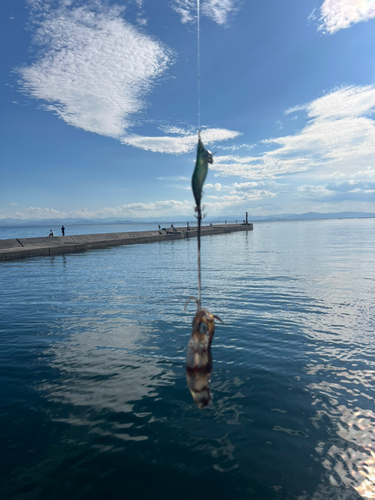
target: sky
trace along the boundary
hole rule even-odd
[[[0,11],[1,62],[0,67],[0,218],[77,218],[194,216],[194,204],[190,181],[195,162],[198,125],[198,47],[197,0],[1,0]],[[295,213],[356,211],[375,212],[375,0],[265,0],[261,2],[238,0],[200,0],[200,121],[204,146],[215,154],[205,183],[203,203],[208,216],[241,214],[262,215]]]

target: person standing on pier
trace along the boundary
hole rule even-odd
[[[62,225],[61,229],[62,235],[63,236],[65,236],[65,227]]]

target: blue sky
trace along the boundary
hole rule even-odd
[[[193,198],[190,186],[197,139],[197,45],[196,0],[109,0],[2,0],[0,10],[1,63],[0,67],[1,135],[0,218],[133,217],[193,215]],[[208,215],[255,214],[354,211],[375,212],[375,0],[296,0],[249,2],[234,0],[201,0],[201,112],[202,138],[207,148],[216,153],[206,182],[204,201]]]

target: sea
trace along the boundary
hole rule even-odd
[[[191,239],[93,250],[83,253],[31,258],[0,263],[0,499],[5,500],[97,500],[107,499],[196,500],[241,499],[268,500],[336,500],[375,499],[375,219],[288,221],[255,223],[252,231],[202,237],[202,305],[225,322],[217,322],[212,346],[213,370],[211,379],[212,403],[201,411],[194,403],[186,383],[185,357],[196,305],[192,302],[183,310],[187,297],[197,295],[197,239]],[[1,238],[49,235],[49,228],[16,228],[1,228]],[[103,232],[103,226],[79,226],[79,234]],[[66,226],[67,234],[73,234],[73,226]],[[106,233],[119,231],[108,225]]]

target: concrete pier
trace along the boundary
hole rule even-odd
[[[53,237],[25,238],[0,240],[0,261],[5,261],[22,258],[38,256],[48,256],[76,252],[83,252],[91,249],[104,248],[118,245],[141,244],[196,237],[197,233],[197,227],[177,227],[175,228],[168,228],[152,231],[126,232],[120,233],[109,233]],[[253,230],[253,223],[246,224],[229,224],[210,226],[202,226],[201,231],[201,236],[224,234],[233,232]]]

